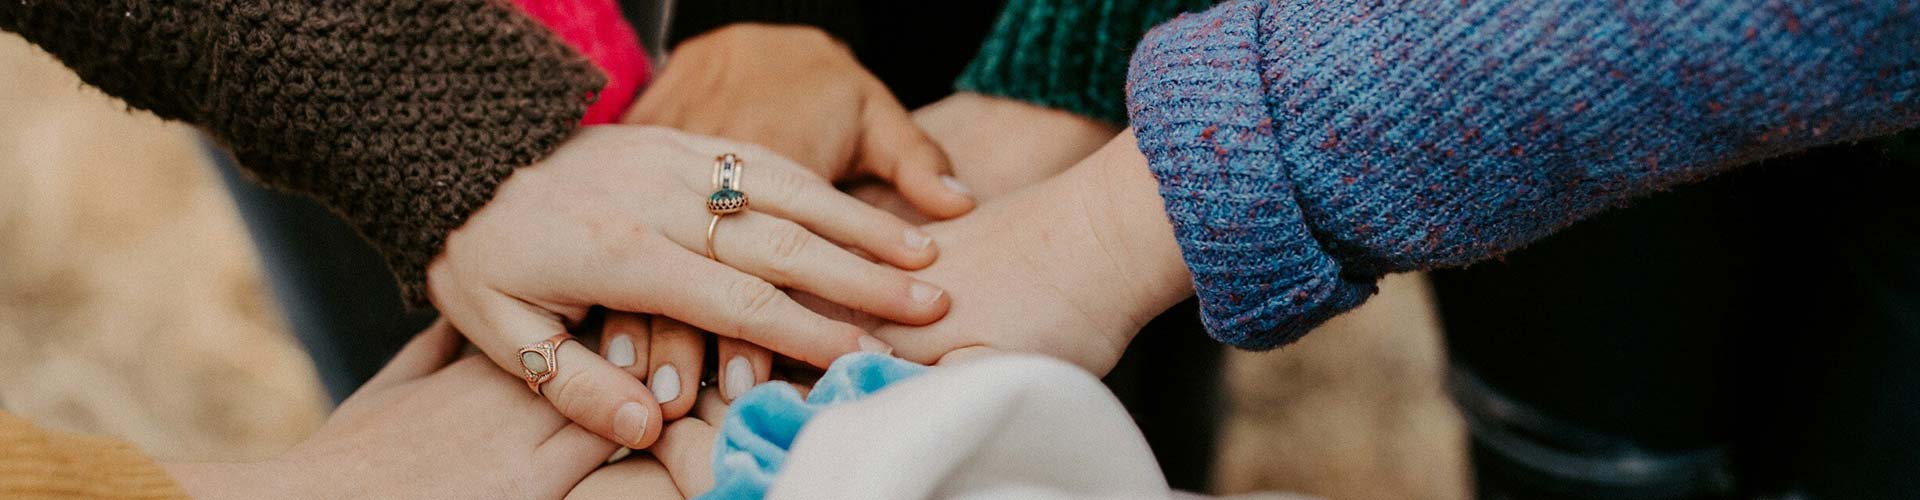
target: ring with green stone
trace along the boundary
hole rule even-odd
[[[712,215],[706,235],[706,251],[710,259],[718,260],[714,250],[714,239],[718,223],[723,216],[747,210],[750,198],[740,188],[746,164],[744,160],[731,153],[725,153],[716,158],[712,178],[715,191],[709,195],[705,203],[708,211]]]

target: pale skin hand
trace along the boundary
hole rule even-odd
[[[1119,133],[1119,127],[1071,113],[1002,97],[966,92],[960,92],[914,111],[913,118],[953,160],[954,178],[969,189],[977,200],[984,202],[1047,179],[1065,170],[1099,149]],[[927,223],[933,220],[917,213],[898,192],[885,185],[869,183],[853,187],[848,191],[863,200],[914,223]]]
[[[850,50],[815,27],[737,23],[688,40],[676,48],[662,72],[632,107],[624,122],[667,126],[693,132],[760,144],[801,164],[824,179],[836,182],[871,176],[895,185],[919,211],[937,219],[964,215],[974,204],[965,192],[953,190],[940,177],[951,169],[943,152],[924,134],[887,88],[855,59]]]
[[[385,368],[339,407],[320,430],[287,453],[265,462],[217,464],[165,464],[166,471],[193,497],[204,499],[288,498],[293,499],[496,499],[559,498],[607,458],[617,447],[572,423],[525,389],[524,382],[498,370],[482,357],[459,359],[460,337],[442,321],[413,339]]]
[[[886,350],[886,346],[855,326],[806,311],[779,288],[809,291],[833,302],[899,322],[922,325],[942,317],[948,305],[945,293],[900,271],[928,265],[937,255],[927,235],[901,220],[843,194],[795,164],[760,147],[656,127],[598,126],[584,128],[541,163],[515,171],[497,190],[492,200],[449,235],[444,249],[428,268],[428,295],[452,323],[501,368],[517,375],[523,372],[519,348],[548,338],[580,320],[592,306],[668,316],[729,338],[746,340],[819,367],[856,350]],[[653,394],[629,368],[618,367],[574,341],[559,348],[557,375],[543,386],[546,398],[567,417],[596,434],[636,449],[648,446],[659,433],[663,419]],[[722,220],[715,243],[718,263],[705,256],[706,197],[711,191],[711,164],[720,152],[735,152],[749,162],[743,184],[753,208]],[[877,264],[842,248],[843,244],[882,261]],[[692,369],[680,373],[684,383],[698,377]]]
[[[951,312],[940,321],[923,326],[873,324],[875,334],[895,345],[895,355],[921,363],[945,362],[993,349],[1047,354],[1075,363],[1099,375],[1109,371],[1135,333],[1152,317],[1193,294],[1192,284],[1150,171],[1129,130],[1062,175],[984,204],[969,216],[925,227],[946,243],[941,261],[914,274],[943,286],[955,296]]]
[[[888,89],[856,60],[849,49],[815,27],[736,24],[689,39],[676,48],[664,68],[623,119],[629,123],[656,125],[758,144],[796,161],[824,181],[876,180],[898,189],[911,204],[913,217],[947,218],[968,212],[975,203],[960,186],[945,177],[949,163],[941,151],[917,126]],[[607,336],[627,335],[635,354],[607,351],[613,360],[634,362],[624,369],[656,386],[655,377],[678,383],[679,387],[655,387],[666,419],[679,418],[691,407],[694,392],[703,357],[702,332],[679,321],[624,312],[610,313]],[[758,345],[723,336],[717,343],[720,393],[728,400],[769,377],[772,354]],[[624,350],[627,344],[609,343],[607,347]]]
[[[714,483],[711,470],[712,448],[715,441],[716,428],[699,418],[682,418],[668,425],[648,454],[637,453],[621,461],[601,467],[585,477],[564,497],[568,500],[680,500],[696,497],[712,489]],[[696,399],[689,394],[688,400]]]

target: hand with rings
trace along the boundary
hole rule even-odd
[[[596,126],[583,128],[545,160],[512,173],[489,202],[447,237],[442,253],[428,266],[428,295],[445,316],[500,367],[523,378],[568,418],[601,436],[633,448],[644,448],[657,437],[664,417],[660,400],[669,399],[669,413],[684,414],[691,406],[700,369],[698,328],[721,336],[721,360],[755,345],[822,368],[838,356],[859,350],[886,351],[891,348],[857,326],[816,314],[792,300],[782,288],[801,290],[843,306],[904,324],[928,324],[945,315],[950,300],[939,287],[914,279],[905,271],[930,265],[938,255],[930,236],[902,220],[850,197],[792,162],[756,146],[657,127]],[[600,355],[564,334],[595,306],[631,313],[609,314]],[[752,366],[723,366],[728,371],[748,370],[764,379],[769,361]],[[754,167],[752,185],[742,184],[748,160]],[[771,357],[767,351],[752,351],[755,360]]]

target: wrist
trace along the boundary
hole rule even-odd
[[[1159,192],[1158,182],[1148,168],[1146,158],[1137,149],[1132,131],[1128,129],[1062,176],[1057,186],[1064,189],[1061,195],[1071,197],[1084,213],[1092,237],[1121,273],[1110,290],[1128,298],[1125,311],[1139,325],[1193,295],[1192,281]]]

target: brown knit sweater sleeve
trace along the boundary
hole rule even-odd
[[[0,413],[0,498],[33,500],[46,499],[118,499],[133,500],[188,499],[185,494],[157,463],[126,443],[107,438],[72,435],[44,430],[15,415]]]
[[[424,268],[442,246],[445,235],[486,202],[515,167],[529,165],[558,145],[578,123],[605,79],[591,64],[504,0],[0,0],[0,29],[18,33],[63,61],[88,83],[162,117],[196,124],[229,148],[248,171],[269,186],[310,195],[340,214],[385,254],[410,303],[424,300]]]

